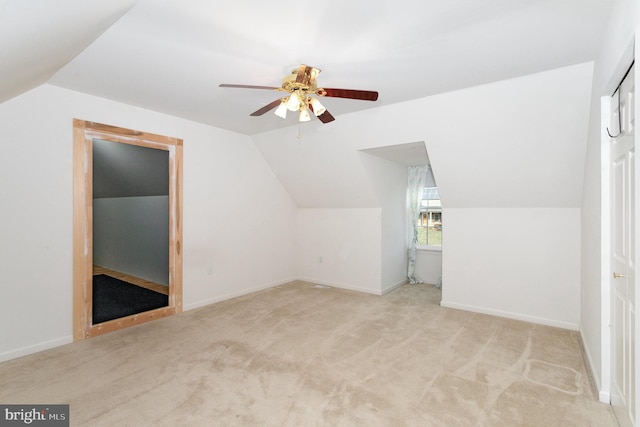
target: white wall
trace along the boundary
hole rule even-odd
[[[300,130],[302,135],[299,140],[296,136],[299,130],[297,126],[256,135],[252,137],[257,146],[298,207],[303,208],[363,208],[380,207],[378,199],[361,162],[358,150],[361,138],[352,134],[351,124],[341,118],[328,125],[323,125],[316,120],[304,124]]]
[[[581,332],[587,354],[602,401],[609,401],[609,339],[608,282],[609,272],[606,266],[608,262],[606,207],[603,203],[607,190],[601,184],[603,176],[601,172],[602,160],[602,151],[608,151],[607,144],[603,145],[600,109],[601,97],[608,97],[613,91],[633,57],[633,45],[634,33],[640,21],[640,11],[635,0],[618,0],[609,19],[598,58],[595,63],[590,113],[588,141],[584,169],[584,183],[582,191],[582,211],[581,292]]]
[[[376,294],[381,294],[381,208],[357,209],[324,209],[298,208],[296,257],[297,275],[299,279],[327,285]]]
[[[416,258],[415,273],[424,283],[436,285],[437,284],[442,275],[442,250],[422,249],[418,249],[416,252]]]
[[[372,187],[378,198],[381,208],[381,278],[380,291],[384,293],[406,282],[407,278],[406,216],[407,166],[387,160],[365,153],[360,153],[360,159],[366,170]]]
[[[579,309],[580,255],[580,210],[576,208],[518,208],[510,209],[482,208],[446,208],[443,213],[443,233],[446,237],[443,242],[443,284],[442,305],[450,307],[485,313],[577,330],[580,318]]]
[[[134,197],[101,198],[93,200],[93,264],[168,286],[169,282],[169,196],[144,196]]]
[[[295,238],[296,207],[250,139],[245,136],[169,116],[48,85],[44,85],[0,105],[0,142],[3,154],[0,158],[0,198],[4,201],[0,216],[0,270],[3,274],[0,304],[0,361],[68,342],[72,339],[72,171],[72,118],[78,118],[184,139],[184,246],[183,301],[186,309],[295,279]]]

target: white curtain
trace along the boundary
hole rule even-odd
[[[416,246],[418,239],[418,225],[421,202],[422,202],[424,188],[426,184],[427,176],[429,171],[429,167],[424,165],[418,166],[409,166],[408,171],[407,204],[409,231],[408,246],[408,269],[407,274],[409,282],[413,284],[422,283],[421,279],[415,275],[416,251]]]

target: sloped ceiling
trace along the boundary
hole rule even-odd
[[[295,124],[295,116],[283,120],[270,113],[258,118],[248,114],[279,97],[277,91],[218,88],[219,83],[233,83],[278,86],[284,76],[301,62],[321,68],[320,86],[376,90],[381,94],[377,103],[331,98],[324,102],[334,116],[404,101],[592,60],[598,47],[605,19],[614,0],[403,0],[384,2],[328,0],[321,2],[243,0],[231,2],[213,2],[209,0],[58,0],[0,0],[0,101],[44,82],[251,135]]]
[[[95,0],[0,0],[0,103],[46,82],[57,71],[80,53],[134,5],[137,0],[111,0],[107,1]]]
[[[342,121],[334,126],[303,130],[301,138],[296,138],[296,128],[276,130],[253,136],[254,141],[271,167],[299,206],[309,208],[376,207],[378,202],[371,190],[371,183],[357,155],[360,151],[384,157],[395,162],[407,164],[408,159],[396,150],[424,145],[445,208],[580,208],[590,105],[593,63],[584,63],[379,108],[345,115]],[[426,159],[422,152],[416,158]]]
[[[388,160],[406,166],[427,165],[430,163],[424,142],[415,142],[386,146],[378,147],[361,150],[362,152]]]
[[[448,199],[451,207],[484,206],[579,206],[591,76],[588,62],[596,59],[605,23],[615,0],[398,0],[393,2],[345,1],[302,2],[247,0],[220,3],[207,0],[58,0],[0,0],[0,103],[44,82],[57,86],[118,101],[252,136],[260,151],[300,207],[372,207],[378,203],[358,158],[358,150],[418,142],[426,144],[443,200]],[[302,62],[322,69],[320,86],[376,90],[381,94],[376,103],[327,97],[324,103],[337,120],[326,125],[314,120],[299,127],[304,139],[296,141],[297,118],[281,119],[270,113],[254,118],[248,114],[280,97],[279,91],[219,88],[220,83],[278,86],[282,78]],[[496,121],[505,111],[514,119],[505,123],[521,126],[502,133]],[[470,184],[501,189],[488,198],[471,188]],[[495,87],[500,98],[483,95],[495,82],[506,82]],[[511,80],[543,73],[513,88]],[[551,111],[545,106],[555,104],[559,93],[568,100]],[[539,98],[532,108],[527,108],[527,97]],[[380,149],[377,155],[398,156]],[[567,73],[552,71],[572,66]]]

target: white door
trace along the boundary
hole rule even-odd
[[[611,190],[612,198],[611,227],[612,269],[611,282],[612,366],[611,403],[621,426],[635,426],[635,283],[635,226],[634,215],[635,211],[634,182],[635,177],[634,118],[634,81],[632,68],[623,81],[611,100],[611,121],[609,132],[614,137],[611,141]]]

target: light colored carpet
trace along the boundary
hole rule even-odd
[[[382,297],[295,282],[124,330],[35,354],[0,364],[0,403],[69,403],[72,426],[559,426],[616,426],[610,407],[597,402],[583,360],[579,335],[575,332],[439,307],[440,291],[429,285],[405,285]]]

